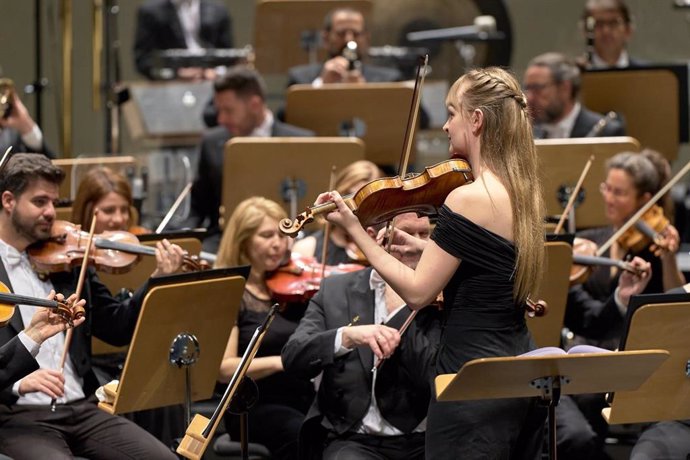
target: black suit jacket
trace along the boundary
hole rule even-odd
[[[154,71],[154,51],[179,48],[183,49],[187,48],[182,27],[173,3],[169,0],[150,0],[138,8],[137,22],[134,49],[135,63],[138,71],[149,78],[154,79],[158,77]],[[200,29],[199,33],[202,46],[209,48],[229,48],[233,47],[232,34],[232,23],[225,5],[205,0],[200,0]]]
[[[0,155],[4,154],[7,148],[11,146],[12,148],[12,154],[17,153],[41,153],[49,158],[54,159],[56,155],[46,146],[44,138],[42,147],[38,150],[33,149],[24,144],[18,131],[11,128],[0,128]]]
[[[582,106],[580,113],[576,119],[569,137],[574,138],[586,137],[591,130],[603,117],[603,115],[589,110]],[[624,136],[625,134],[625,129],[622,122],[617,119],[609,120],[597,137]]]
[[[390,82],[402,80],[402,73],[396,68],[384,67],[363,63],[362,68],[362,74],[367,82]],[[323,67],[322,63],[297,66],[288,70],[288,86],[295,84],[311,84],[320,74]]]
[[[128,302],[120,302],[114,299],[106,286],[100,282],[93,268],[88,268],[82,298],[86,299],[86,322],[74,329],[69,354],[77,375],[84,378],[84,391],[87,396],[94,392],[98,384],[91,367],[91,335],[95,336],[111,345],[120,346],[126,345],[131,340],[147,285],[140,288]],[[67,297],[76,291],[79,269],[75,269],[69,272],[57,273],[50,277],[56,291],[63,294]],[[25,327],[18,308],[15,312],[8,326],[0,329],[0,346],[10,343],[13,339]],[[0,404],[13,404],[17,399],[12,393],[10,388],[5,388],[0,393]],[[0,280],[12,289],[4,264],[0,262]]]
[[[365,269],[357,272],[325,278],[318,292],[310,302],[306,312],[297,329],[282,350],[282,360],[286,372],[295,373],[306,378],[312,378],[323,372],[317,396],[305,420],[305,425],[317,420],[322,427],[340,434],[353,430],[367,412],[371,399],[373,352],[367,347],[359,347],[344,355],[335,358],[333,349],[337,329],[347,325],[359,315],[358,325],[372,324],[374,320],[374,292],[369,285],[371,269]],[[377,379],[377,403],[385,419],[405,433],[409,433],[425,418],[430,395],[430,385],[434,370],[433,363],[440,333],[437,321],[425,322],[424,331],[420,326],[420,320],[429,318],[427,314],[438,315],[437,311],[427,308],[419,312],[415,321],[405,333],[398,349],[390,360],[381,366]],[[405,319],[396,314],[396,319]]]
[[[220,232],[218,221],[219,217],[219,208],[221,204],[223,163],[225,143],[232,137],[226,128],[220,126],[208,130],[204,135],[200,147],[198,169],[191,193],[191,209],[190,216],[183,226],[190,227],[199,227],[205,224],[206,219],[209,219],[208,225],[208,237]],[[314,136],[313,132],[275,120],[272,130],[272,137],[303,137]]]
[[[0,347],[0,390],[4,389],[31,372],[39,368],[38,364],[17,337],[14,337],[5,344]]]

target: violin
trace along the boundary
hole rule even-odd
[[[368,183],[352,194],[343,197],[346,204],[359,219],[364,227],[379,224],[390,220],[398,214],[410,212],[414,212],[419,215],[432,216],[437,214],[437,210],[443,203],[449,193],[457,187],[471,183],[473,178],[469,164],[463,159],[450,159],[425,168],[425,172],[415,175],[409,175],[403,179],[399,176],[377,179]],[[313,221],[317,215],[330,212],[336,209],[334,201],[309,207],[293,220],[283,219],[279,224],[280,232],[294,238],[305,224]]]
[[[638,253],[647,247],[651,243],[655,244],[658,248],[667,250],[668,246],[663,235],[660,233],[670,225],[669,220],[665,217],[662,206],[654,205],[647,210],[631,227],[618,237],[617,242],[621,248],[629,252]]]
[[[638,276],[642,275],[643,271],[628,262],[595,255],[597,253],[598,247],[593,241],[582,238],[575,238],[573,249],[573,264],[570,275],[570,286],[584,283],[592,272],[592,267],[597,266],[611,266]]]
[[[279,302],[290,303],[304,303],[311,299],[318,291],[323,278],[333,275],[356,271],[366,268],[362,265],[356,264],[341,264],[330,266],[319,263],[314,257],[308,257],[293,253],[288,263],[275,270],[266,280],[267,286],[272,293],[275,300]]]
[[[20,304],[43,307],[54,309],[58,316],[71,327],[73,327],[73,322],[81,318],[85,315],[85,311],[83,307],[74,307],[68,303],[55,300],[51,300],[14,294],[9,289],[4,283],[0,282],[0,327],[6,326],[12,318],[16,305]]]
[[[69,271],[73,268],[82,264],[88,238],[88,233],[81,230],[80,226],[64,221],[54,221],[51,238],[31,246],[28,250],[29,257],[36,272],[44,276],[50,273]],[[94,239],[92,251],[89,255],[88,264],[94,266],[98,271],[114,274],[126,273],[138,262],[141,255],[155,256],[155,248],[141,245],[135,235],[122,231],[107,231],[97,235]],[[189,271],[209,268],[208,263],[192,256],[185,256],[183,263],[183,268]]]

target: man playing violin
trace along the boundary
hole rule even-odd
[[[374,458],[403,459],[424,458],[425,420],[433,370],[431,365],[440,333],[437,308],[422,309],[402,337],[398,330],[410,313],[404,302],[380,277],[373,268],[325,279],[296,330],[282,351],[283,364],[287,372],[312,378],[323,372],[318,394],[303,425],[300,448],[305,456],[328,459],[353,459]],[[396,244],[392,253],[410,267],[416,266],[421,252],[416,245],[429,238],[430,228],[428,217],[418,218],[413,212],[396,217],[396,235],[406,235],[405,244]],[[370,227],[366,230],[372,237],[376,237],[376,228]],[[382,359],[386,359],[374,373],[371,368]],[[323,445],[315,439],[324,439]],[[321,437],[312,435],[315,430]]]
[[[98,384],[91,367],[91,334],[113,345],[124,345],[131,339],[145,291],[145,285],[127,302],[118,302],[100,281],[93,268],[87,268],[83,291],[87,307],[88,327],[75,329],[64,366],[64,374],[57,371],[64,346],[65,336],[57,334],[44,342],[36,358],[40,368],[0,393],[0,452],[15,458],[69,458],[83,456],[91,459],[150,458],[176,458],[168,448],[133,423],[121,417],[115,417],[99,410],[92,395]],[[18,294],[44,297],[53,289],[67,295],[75,292],[79,274],[78,269],[41,278],[34,272],[26,251],[27,247],[51,237],[59,185],[65,174],[44,156],[35,154],[18,154],[11,157],[0,176],[2,210],[0,216],[0,280]],[[0,346],[9,343],[31,319],[36,308],[19,306],[7,327],[0,330]],[[182,261],[182,249],[164,242],[157,253],[158,273],[165,274],[175,272]],[[52,398],[57,400],[55,412],[48,409]]]
[[[18,379],[23,377],[39,368],[36,358],[41,345],[44,341],[65,330],[69,327],[69,323],[48,308],[39,308],[33,315],[29,324],[26,328],[4,345],[0,347],[0,390],[4,389]],[[65,298],[60,294],[56,295],[52,290],[48,296],[49,301],[55,299],[61,301]],[[85,316],[73,321],[73,327],[77,327],[85,321]],[[74,294],[67,301],[68,306],[77,300]],[[86,303],[82,299],[77,305],[83,307]]]

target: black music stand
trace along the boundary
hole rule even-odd
[[[455,374],[438,375],[435,380],[437,401],[446,401],[531,397],[540,397],[549,406],[549,454],[551,459],[556,459],[556,431],[555,408],[562,394],[600,393],[628,389],[638,388],[649,376],[670,354],[664,350],[645,350],[639,351],[551,355],[545,356],[525,356],[476,359],[468,362]]]

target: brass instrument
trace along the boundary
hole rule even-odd
[[[7,118],[12,110],[13,106],[14,92],[14,84],[12,80],[7,78],[0,78],[0,117]]]

